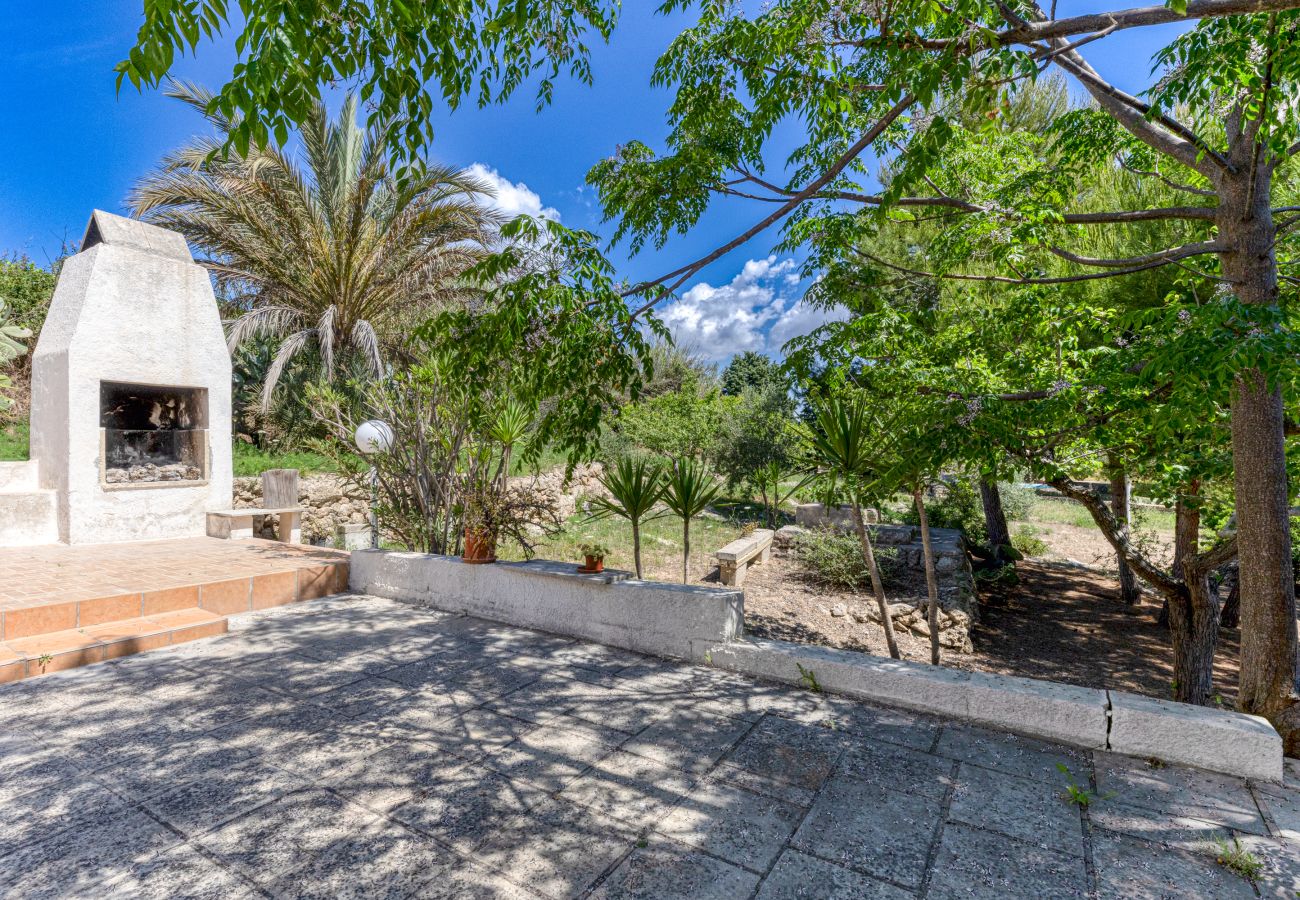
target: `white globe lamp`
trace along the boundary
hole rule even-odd
[[[392,447],[394,436],[392,428],[387,423],[380,420],[367,420],[357,427],[354,437],[355,443],[359,451],[365,455],[388,452]]]

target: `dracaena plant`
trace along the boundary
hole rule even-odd
[[[690,548],[690,521],[703,513],[719,494],[721,485],[705,465],[693,460],[677,460],[666,471],[663,495],[663,501],[673,515],[681,519],[683,524],[682,584],[687,583]]]
[[[594,517],[618,516],[629,521],[632,530],[634,563],[637,579],[643,578],[641,551],[641,526],[652,514],[663,493],[664,482],[662,465],[645,459],[634,460],[625,456],[607,466],[598,480],[608,495],[593,499]]]

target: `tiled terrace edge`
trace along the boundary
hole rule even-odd
[[[542,561],[470,566],[453,557],[379,551],[354,551],[349,582],[354,591],[396,599],[420,601],[440,609],[591,640],[621,648],[699,662],[754,677],[792,684],[808,684],[811,676],[820,690],[908,709],[978,723],[1083,748],[1108,750],[1267,781],[1281,781],[1283,756],[1280,735],[1262,718],[1229,711],[1201,708],[1119,692],[879,658],[852,651],[743,637],[743,592],[736,590],[635,581],[615,572],[606,577],[576,575],[573,565]]]

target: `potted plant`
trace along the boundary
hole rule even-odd
[[[494,509],[493,496],[488,492],[479,491],[469,494],[465,499],[464,505],[463,522],[464,526],[462,560],[471,564],[488,564],[496,561],[496,544],[498,531]]]
[[[581,573],[598,573],[603,572],[605,557],[609,552],[608,548],[598,543],[585,543],[579,546],[585,558],[585,564],[577,569]]]

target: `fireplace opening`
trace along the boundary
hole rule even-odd
[[[103,438],[103,483],[108,484],[137,484],[202,481],[206,478],[208,413],[206,388],[143,385],[101,381],[100,400],[100,425]]]

